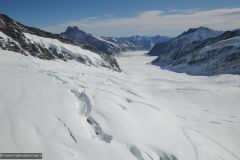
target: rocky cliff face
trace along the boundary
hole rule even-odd
[[[114,69],[114,70],[121,71],[115,59],[111,56],[103,52],[98,50],[93,46],[89,45],[81,44],[73,40],[66,38],[61,35],[57,34],[53,34],[36,28],[26,26],[20,23],[15,21],[9,17],[5,15],[1,14],[0,17],[0,48],[4,50],[8,50],[18,52],[25,55],[29,55],[43,59],[49,60],[56,59],[61,59],[66,61],[70,59],[74,59],[83,63],[90,64],[88,65],[102,66]]]

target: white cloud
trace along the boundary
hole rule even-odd
[[[78,26],[81,29],[86,31],[97,35],[112,36],[118,36],[141,35],[154,35],[158,34],[162,35],[175,36],[188,29],[189,28],[203,26],[208,27],[219,30],[230,30],[240,28],[240,8],[224,8],[222,9],[218,9],[202,11],[198,9],[178,10],[171,10],[166,12],[158,10],[154,10],[142,12],[133,17],[121,18],[117,18],[107,17],[101,18],[93,17],[60,24],[55,26],[45,27],[46,30],[57,33],[65,30],[67,26],[72,25]]]

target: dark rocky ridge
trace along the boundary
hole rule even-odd
[[[120,71],[120,69],[115,59],[111,56],[103,52],[96,49],[95,47],[88,44],[81,44],[71,39],[66,38],[59,34],[55,34],[38,29],[39,28],[29,27],[24,25],[11,19],[11,18],[6,15],[2,14],[0,14],[0,31],[13,39],[13,41],[9,40],[6,41],[8,42],[4,42],[0,36],[0,48],[21,53],[25,55],[31,55],[39,58],[48,60],[57,59],[61,59],[66,61],[67,59],[71,59],[75,58],[73,57],[67,52],[60,52],[53,48],[47,48],[41,46],[41,45],[34,43],[34,44],[26,42],[26,36],[22,33],[29,33],[37,36],[59,40],[61,42],[74,45],[78,45],[80,47],[84,49],[90,50],[100,55],[105,61],[109,63],[110,66],[112,68],[115,70]],[[86,59],[82,59],[80,56],[77,60],[83,63],[86,63]],[[104,67],[110,67],[106,66]]]

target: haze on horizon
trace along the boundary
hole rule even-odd
[[[163,35],[173,37],[190,28],[198,27],[202,26],[211,28],[217,30],[232,30],[240,28],[240,2],[237,0],[210,0],[212,1],[206,0],[199,1],[183,0],[180,4],[178,0],[133,0],[129,1],[125,0],[119,1],[104,0],[102,1],[94,0],[84,1],[72,0],[71,2],[62,0],[54,0],[50,1],[44,0],[40,1],[22,0],[23,1],[14,0],[10,1],[6,0],[1,0],[0,12],[8,15],[18,21],[25,24],[36,27],[41,28],[54,33],[59,33],[64,31],[69,26],[76,26],[87,32],[101,36],[120,36],[143,35]]]

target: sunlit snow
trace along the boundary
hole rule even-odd
[[[144,56],[142,52],[128,52],[117,58],[123,72],[119,73],[107,69],[88,66],[75,61],[66,62],[59,60],[49,61],[23,56],[18,53],[0,50],[0,127],[0,152],[42,152],[44,160],[160,160],[240,160],[240,76],[234,75],[224,75],[208,77],[204,76],[193,76],[162,70],[158,67],[149,64],[155,57]],[[39,43],[46,43],[43,38]],[[29,39],[35,38],[27,35]]]

